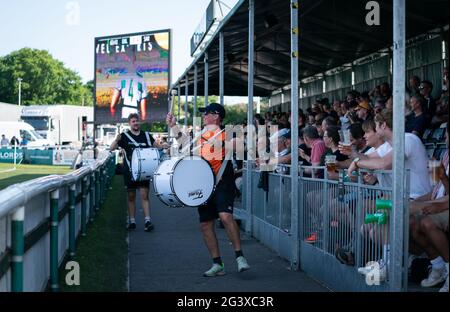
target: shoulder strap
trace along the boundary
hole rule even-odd
[[[152,147],[152,144],[150,139],[149,134],[148,132],[145,132],[146,137],[147,141],[149,147]]]
[[[227,165],[229,156],[231,155],[231,152],[228,152],[225,156],[225,158],[221,165],[221,166],[217,175],[216,178],[215,186],[217,186],[221,179]]]
[[[139,147],[140,146],[127,132],[126,130],[125,132],[123,132],[136,147]]]

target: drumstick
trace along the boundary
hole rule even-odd
[[[169,107],[168,112],[170,113],[172,112],[174,99],[177,94],[177,90],[173,89],[171,91],[171,98],[169,102]]]

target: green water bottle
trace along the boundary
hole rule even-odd
[[[376,209],[379,210],[391,210],[392,208],[392,200],[384,199],[376,199]]]
[[[387,223],[387,214],[383,212],[375,212],[377,213],[370,214],[366,214],[364,222],[366,223],[364,224],[373,224],[375,223],[379,225],[383,225]]]
[[[376,223],[377,221],[377,216],[376,218],[375,214],[366,214],[364,222],[365,224],[369,224]]]

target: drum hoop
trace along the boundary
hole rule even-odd
[[[170,203],[169,203],[164,199],[163,198],[157,190],[158,190],[156,183],[157,178],[153,177],[153,182],[155,191],[157,191],[157,197],[162,201],[168,206],[171,206]],[[179,198],[176,194],[173,187],[172,179],[170,179],[170,188],[172,192],[172,193],[178,201],[179,203],[184,204],[184,202],[179,199]],[[172,168],[172,172],[178,164],[179,162],[182,158],[181,158],[174,164],[176,165]],[[161,165],[164,161],[159,164]]]
[[[141,175],[141,161],[139,161],[138,164],[138,175],[136,181],[140,181]],[[135,151],[138,153],[136,153],[139,160],[140,158],[140,148],[136,148]]]

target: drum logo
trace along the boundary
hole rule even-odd
[[[188,196],[189,198],[194,197],[192,198],[193,200],[203,198],[203,190],[199,189],[198,190],[190,191],[188,194]]]

